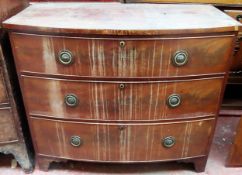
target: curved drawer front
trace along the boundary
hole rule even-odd
[[[222,78],[169,82],[99,82],[77,81],[39,78],[33,77],[28,77],[24,76],[22,79],[22,86],[24,97],[29,113],[35,115],[42,115],[60,118],[96,120],[154,120],[179,118],[198,117],[206,115],[212,115],[216,114],[219,102],[223,78]]]
[[[177,159],[189,157],[206,155],[207,146],[215,122],[213,119],[201,121],[193,121],[181,123],[151,124],[128,125],[106,124],[81,123],[63,122],[39,119],[31,119],[33,132],[36,142],[38,153],[44,155],[66,158],[79,160],[102,161],[115,161],[119,162],[140,161],[157,161],[173,159]]]
[[[200,37],[168,39],[163,38],[157,39],[110,39],[71,38],[61,37],[16,34],[11,33],[11,38],[17,64],[19,71],[35,72],[47,74],[64,75],[90,76],[95,77],[121,77],[125,78],[132,77],[171,77],[195,75],[201,74],[224,73],[227,69],[233,39],[233,37],[229,36]]]

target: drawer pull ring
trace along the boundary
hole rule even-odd
[[[120,41],[120,47],[123,47],[121,48],[125,47],[125,41]]]
[[[169,96],[167,100],[167,105],[172,108],[178,107],[181,103],[181,99],[180,95],[177,94],[173,94]]]
[[[78,147],[82,145],[83,143],[82,139],[78,136],[72,136],[70,140],[71,145],[75,147]]]
[[[59,54],[59,62],[64,65],[70,65],[73,61],[73,57],[71,52],[66,50],[67,51],[61,51]]]
[[[120,90],[121,89],[124,89],[125,87],[125,83],[124,85],[123,83],[119,85]]]
[[[236,17],[237,21],[240,21],[242,19],[242,15],[237,15]]]
[[[162,140],[163,144],[163,146],[167,148],[172,148],[170,147],[174,146],[175,142],[175,138],[171,136],[169,136],[167,137]]]
[[[65,96],[65,102],[67,106],[74,107],[78,105],[78,99],[76,95],[72,94],[69,94]]]
[[[188,53],[185,51],[179,51],[175,53],[172,59],[172,61],[173,65],[177,67],[182,66],[184,66],[188,61]]]

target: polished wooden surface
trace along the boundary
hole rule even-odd
[[[0,28],[1,28],[3,20],[4,20],[15,14],[21,10],[25,7],[27,7],[28,3],[28,0],[1,0],[0,3]]]
[[[209,5],[170,5],[162,4],[158,5],[150,4],[134,4],[104,3],[36,3],[10,19],[4,22],[5,27],[12,30],[22,30],[30,32],[52,32],[74,34],[93,34],[116,35],[153,35],[199,33],[216,32],[226,32],[237,31],[240,24],[223,13],[214,7]]]
[[[120,162],[125,163],[136,162],[178,160],[186,162],[192,162],[198,172],[204,171],[208,154],[212,140],[219,108],[231,60],[234,42],[239,28],[239,23],[209,5],[163,5],[103,3],[86,4],[80,3],[62,4],[34,4],[25,11],[5,22],[5,26],[10,30],[11,42],[15,58],[16,65],[36,151],[38,163],[42,170],[48,170],[49,162],[69,159],[104,162]],[[172,62],[172,56],[179,50],[186,50],[189,56],[188,62],[183,66],[175,67]],[[58,56],[62,50],[70,50],[74,60],[69,66],[60,64]],[[178,143],[170,149],[164,149],[161,144],[161,138],[175,134]],[[167,107],[167,97],[172,94],[179,94],[181,98],[181,105],[172,109]],[[64,99],[67,94],[75,95],[78,99],[78,105],[74,107],[66,107]],[[84,138],[83,146],[79,148],[70,146],[70,138],[73,134]],[[42,23],[41,20],[49,18],[48,22]]]
[[[11,33],[11,37],[13,48],[18,65],[19,71],[24,72],[30,72],[57,75],[76,75],[84,77],[117,77],[121,78],[140,77],[171,77],[190,76],[202,74],[224,73],[228,62],[229,56],[233,41],[232,35],[207,36],[195,37],[159,38],[155,39],[149,38],[88,38],[79,38],[51,36],[31,35]],[[188,54],[188,61],[186,65],[182,66],[173,66],[171,59],[178,51],[186,51]],[[64,50],[69,50],[73,56],[73,63],[70,65],[63,65],[58,60],[59,53]],[[119,43],[125,41],[125,46],[121,47]],[[32,64],[34,58],[36,64]]]
[[[125,124],[107,124],[85,123],[66,122],[64,123],[59,121],[39,119],[34,118],[30,120],[33,124],[33,131],[36,138],[38,154],[77,160],[123,162],[138,162],[166,160],[170,160],[188,158],[206,155],[206,146],[208,143],[208,139],[211,135],[212,130],[214,123],[214,119],[194,121],[189,122],[144,124],[135,125]],[[170,148],[164,148],[162,140],[169,136],[174,137],[176,141],[174,146]],[[70,143],[71,136],[80,136],[83,142],[82,146],[76,147],[72,146]]]
[[[220,100],[221,88],[223,84],[223,77],[211,79],[201,79],[185,81],[151,82],[153,81],[141,82],[137,81],[135,82],[115,81],[101,82],[77,81],[32,77],[22,77],[23,93],[25,102],[31,115],[49,117],[72,119],[99,120],[103,121],[107,120],[124,121],[122,120],[137,121],[141,120],[146,121],[157,120],[180,119],[203,117],[211,115],[216,115],[218,108],[217,104],[218,104]],[[175,108],[172,108],[167,105],[167,98],[174,93],[179,95],[181,99],[181,105]],[[78,105],[75,107],[70,107],[65,104],[65,96],[68,94],[75,94],[79,101]],[[125,84],[125,88],[121,90],[119,86],[123,83]]]
[[[231,5],[236,6],[242,6],[242,1],[240,0],[123,0],[124,2],[133,3],[141,2],[144,3],[142,2],[151,3],[194,3],[192,4],[197,3],[203,3],[219,5],[221,6],[222,5],[227,6]]]
[[[231,167],[241,167],[242,165],[242,121],[240,118],[240,121],[237,127],[236,133],[232,146],[231,144],[231,149],[227,159],[226,166]]]

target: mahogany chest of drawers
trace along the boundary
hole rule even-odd
[[[29,138],[27,134],[28,129],[23,104],[20,95],[18,83],[16,76],[14,64],[11,64],[13,59],[12,57],[10,44],[7,37],[7,33],[3,31],[2,24],[3,20],[8,18],[15,14],[28,5],[27,0],[1,0],[0,3],[0,153],[8,154],[12,154],[17,161],[24,170],[26,172],[31,172],[33,169],[33,159],[28,142],[27,137]]]
[[[170,5],[99,3],[50,3],[46,4],[35,4],[3,23],[9,31],[12,47],[31,132],[39,165],[42,170],[47,170],[50,162],[68,159],[84,161],[127,163],[134,162],[152,162],[177,160],[187,162],[193,162],[197,171],[204,171],[211,143],[228,70],[231,63],[231,56],[238,30],[239,23],[210,5]]]

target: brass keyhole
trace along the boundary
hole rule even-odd
[[[119,85],[120,90],[121,89],[124,89],[125,87],[125,83],[124,85],[123,83]]]
[[[126,129],[128,127],[125,125],[121,125],[117,127],[120,129],[118,130],[122,131]]]
[[[121,48],[125,47],[125,41],[120,41],[120,47],[123,47]]]

